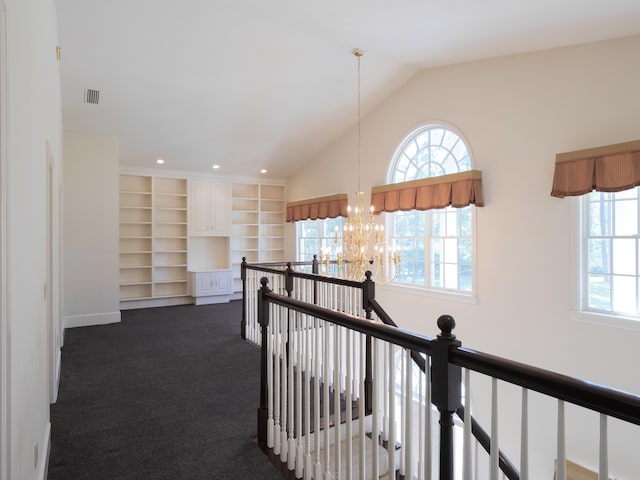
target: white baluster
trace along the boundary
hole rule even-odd
[[[341,433],[340,422],[341,415],[340,408],[340,378],[341,374],[340,363],[340,327],[334,324],[333,328],[334,332],[333,338],[334,360],[334,374],[333,379],[334,401],[334,440],[335,462],[335,474],[336,478],[340,478],[341,466],[341,455],[340,448],[341,444],[340,431]]]
[[[355,353],[352,347],[352,342],[353,334],[352,330],[347,329],[346,334],[346,372],[345,391],[346,417],[346,456],[345,460],[346,472],[346,480],[352,480],[352,473],[353,451],[352,445],[353,433],[352,403],[353,397],[352,387],[353,377],[353,359],[352,355]]]
[[[529,480],[529,472],[528,443],[528,389],[522,389],[521,425],[521,451],[520,480]]]
[[[424,464],[425,479],[430,479],[432,474],[432,421],[431,396],[430,357],[426,355],[425,362],[425,383],[426,389],[425,412],[425,466]]]
[[[558,400],[558,414],[557,437],[557,452],[556,475],[556,480],[566,480],[566,460],[565,437],[565,405],[562,400]]]
[[[471,455],[472,441],[471,414],[470,391],[470,370],[465,369],[464,384],[465,394],[463,428],[463,480],[472,480],[472,453]]]
[[[499,454],[498,431],[498,388],[497,379],[492,378],[492,394],[491,417],[491,436],[490,459],[490,480],[498,480],[499,470]]]
[[[383,438],[388,441],[388,437],[389,423],[389,395],[383,395],[383,416],[382,420]],[[388,366],[389,362],[388,358],[391,345],[392,344],[386,343],[384,345],[384,358],[382,361],[383,366]],[[383,367],[383,376],[384,374],[383,384],[387,389],[391,388],[389,376],[389,368]]]
[[[312,476],[311,434],[311,389],[312,363],[312,359],[316,357],[313,352],[312,334],[311,330],[313,319],[305,315],[305,331],[306,353],[304,358],[305,366],[305,435],[305,446],[306,452],[305,461],[304,476],[305,480],[311,480]]]
[[[388,366],[389,376],[388,392],[389,402],[388,400],[389,408],[388,419],[389,423],[388,434],[388,444],[387,448],[389,463],[389,478],[395,478],[396,465],[395,458],[396,433],[395,406],[396,402],[395,395],[396,395],[395,386],[396,381],[395,378],[395,350],[396,348],[394,344],[389,344]]]
[[[379,387],[378,357],[379,359],[378,350],[379,340],[373,337],[371,341],[372,385],[372,436],[371,440],[372,446],[372,474],[372,478],[379,478],[379,451],[378,447],[380,427],[379,396]]]
[[[275,361],[274,370],[274,442],[273,451],[275,455],[279,455],[281,451],[280,417],[281,407],[280,397],[281,387],[280,373],[281,371],[281,356],[280,352],[282,347],[281,334],[281,316],[275,316],[270,318],[274,325],[274,363]]]
[[[315,338],[315,347],[314,356],[315,360],[314,381],[314,434],[316,450],[316,459],[314,479],[322,479],[322,469],[320,457],[321,448],[320,439],[320,404],[320,384],[321,358],[322,347],[321,342],[320,328],[321,320],[316,319],[314,332]]]
[[[400,436],[400,443],[405,450],[407,444],[406,437],[406,381],[404,381],[407,377],[407,368],[404,355],[400,354],[399,359],[401,371],[402,387],[400,391],[400,400],[399,404],[400,412],[400,423],[401,427]],[[406,466],[405,459],[405,455],[400,455],[400,463],[399,467],[401,475],[405,476],[406,472],[405,470]]]
[[[296,407],[296,422],[295,441],[297,453],[295,463],[295,474],[297,478],[302,478],[304,463],[304,443],[302,426],[303,412],[303,404],[302,400],[303,394],[303,359],[306,358],[306,346],[303,335],[305,331],[303,327],[303,315],[296,312],[296,328],[295,332],[296,342]]]
[[[366,437],[365,430],[365,394],[366,390],[364,384],[366,367],[366,336],[363,334],[359,334],[360,339],[359,344],[359,348],[360,358],[359,362],[360,366],[359,370],[360,374],[359,379],[359,390],[360,394],[358,402],[359,420],[359,440],[358,444],[359,452],[359,480],[366,480],[366,456],[365,441]]]
[[[324,327],[324,351],[323,360],[324,364],[323,387],[323,395],[324,427],[323,431],[324,447],[324,465],[325,479],[329,480],[331,478],[330,465],[330,441],[329,422],[330,412],[329,403],[330,371],[330,361],[331,357],[330,352],[330,328],[329,324],[325,322]]]
[[[282,320],[281,337],[281,355],[280,366],[282,370],[281,373],[281,397],[280,397],[282,405],[281,410],[281,433],[280,458],[282,462],[287,462],[288,458],[287,424],[288,416],[288,397],[287,399],[288,377],[287,364],[288,354],[287,350],[288,320],[287,316],[283,310],[281,316]]]
[[[419,480],[425,480],[424,463],[424,432],[425,412],[425,408],[419,408],[418,429],[418,454],[417,473]],[[419,370],[418,377],[419,381],[418,386],[419,390],[418,395],[418,405],[425,404],[425,393],[424,376],[423,371]]]
[[[273,320],[269,324],[268,328],[267,345],[262,347],[267,349],[267,373],[268,395],[268,410],[267,433],[267,444],[268,448],[274,448],[274,402],[273,393],[275,388],[273,370],[274,342],[274,317],[269,317]]]
[[[406,378],[406,386],[405,409],[406,411],[404,428],[405,432],[405,477],[411,479],[413,478],[413,460],[412,456],[413,452],[412,445],[413,441],[412,436],[412,430],[413,418],[412,414],[413,410],[413,362],[411,356],[411,352],[409,349],[405,349]]]
[[[600,429],[599,452],[599,480],[609,480],[608,467],[608,435],[607,416],[604,414],[600,414]]]
[[[294,397],[295,390],[294,373],[295,347],[295,311],[289,311],[288,326],[288,365],[288,376],[287,381],[288,387],[287,391],[288,397],[288,449],[288,466],[289,470],[293,470],[295,466],[296,451],[294,435],[295,408]]]

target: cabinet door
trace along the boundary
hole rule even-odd
[[[232,284],[231,271],[221,271],[216,273],[216,278],[215,282],[216,288],[216,294],[228,294],[232,293]]]
[[[230,231],[230,187],[227,183],[196,180],[190,180],[189,185],[189,234],[195,236],[228,235]]]
[[[229,235],[231,230],[231,190],[230,185],[226,183],[214,182],[209,185],[212,202],[213,218],[211,219],[214,233],[220,235]]]
[[[210,232],[210,203],[208,182],[200,181],[195,181],[189,180],[188,203],[188,223],[190,235],[208,235]]]
[[[216,286],[215,276],[214,273],[208,272],[199,272],[195,274],[195,296],[206,296],[215,294]]]

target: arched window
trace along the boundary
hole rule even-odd
[[[396,267],[394,282],[441,290],[470,294],[474,292],[473,257],[474,244],[473,209],[471,205],[461,208],[450,207],[422,211],[414,210],[393,212],[389,216],[389,234],[390,246],[401,251],[401,261]],[[415,130],[401,143],[392,161],[388,179],[389,183],[397,183],[464,172],[473,169],[469,150],[461,136],[450,128],[440,125],[428,125]]]

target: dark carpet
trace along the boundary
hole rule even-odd
[[[224,304],[199,306],[192,305],[123,311],[121,324],[67,329],[62,355],[62,375],[58,400],[51,408],[52,435],[48,479],[126,480],[141,479],[166,480],[233,479],[283,479],[256,444],[256,413],[259,400],[259,350],[240,338],[241,301]]]

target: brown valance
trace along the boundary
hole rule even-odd
[[[426,210],[451,206],[460,208],[473,204],[479,207],[483,205],[482,184],[481,171],[474,170],[393,184],[372,187],[371,202],[376,213],[384,211],[389,212],[414,210]]]
[[[312,220],[330,218],[335,218],[339,216],[347,216],[348,194],[337,194],[334,195],[291,202],[287,203],[287,214],[286,221],[291,222],[310,219]]]
[[[640,185],[640,140],[618,144],[571,152],[557,154],[551,195],[556,197],[575,196],[586,194],[594,190],[604,192],[614,192],[629,189]]]

